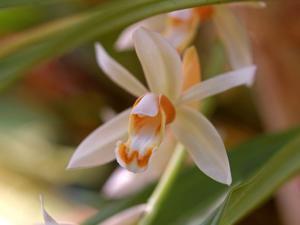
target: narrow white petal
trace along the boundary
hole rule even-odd
[[[254,81],[256,69],[255,64],[250,66],[246,67],[219,75],[195,85],[183,93],[180,101],[183,103],[192,101],[201,100],[207,97],[223,92],[227,90],[238,86],[243,85],[251,86]]]
[[[140,204],[142,205],[138,205],[125,210],[107,219],[98,225],[132,225],[137,223],[145,211],[146,209],[146,204]]]
[[[169,43],[160,35],[157,33],[149,31],[143,28],[140,28],[134,33],[133,38],[136,52],[141,63],[149,86],[151,91],[157,94],[163,94],[172,100],[175,100],[179,95],[182,83],[182,69],[180,57],[175,48]]]
[[[186,147],[197,166],[207,175],[217,181],[223,183],[230,185],[231,183],[231,175],[229,163],[225,148],[222,140],[220,136],[212,124],[200,113],[188,107],[182,107],[177,109],[177,116],[172,128],[177,139]]]
[[[107,163],[115,158],[114,149],[118,140],[122,140],[126,138],[127,134],[128,124],[128,120],[130,112],[130,108],[117,116],[92,132],[79,146],[76,150],[71,159],[67,168],[88,167],[95,166]]]
[[[230,63],[233,69],[238,69],[242,67],[250,65],[253,63],[252,56],[249,39],[247,32],[245,28],[237,16],[233,14],[232,10],[227,6],[217,6],[213,8],[215,9],[213,19],[219,35],[224,45],[229,58]]]
[[[135,30],[141,27],[141,22],[138,22],[128,27],[122,31],[115,44],[115,48],[119,51],[128,50],[133,48],[133,43],[132,36]]]
[[[44,204],[44,199],[42,195],[40,195],[40,201],[42,213],[44,221],[44,223],[40,225],[74,225],[76,224],[66,223],[67,222],[60,223],[56,222],[48,213],[45,209]]]
[[[40,195],[40,201],[42,213],[44,220],[44,224],[47,225],[59,225],[47,212],[45,209],[44,204],[44,200],[42,195]]]
[[[116,42],[115,47],[119,51],[132,49],[133,47],[133,43],[132,36],[133,34],[138,28],[143,27],[148,28],[146,29],[152,30],[157,32],[161,32],[165,28],[166,22],[166,18],[167,18],[166,14],[162,14],[160,15],[154,16],[141,21],[133,24],[122,31]]]
[[[95,46],[97,62],[99,66],[108,77],[118,85],[133,95],[138,97],[148,92],[147,90],[140,81],[139,81],[126,69],[112,58],[110,57],[104,49],[101,44],[97,43],[96,44]]]
[[[152,93],[148,93],[140,99],[140,100],[132,109],[131,114],[139,114],[141,115],[153,117],[157,115],[159,110],[158,101],[158,96]]]
[[[108,197],[113,199],[117,199],[125,197],[131,194],[135,193],[154,181],[160,177],[166,166],[171,156],[176,145],[176,141],[171,133],[167,132],[166,136],[163,141],[150,163],[148,168],[145,172],[141,173],[133,173],[121,167],[116,169],[110,177],[103,187],[102,192]]]

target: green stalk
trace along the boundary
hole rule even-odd
[[[178,143],[165,171],[163,175],[151,196],[148,201],[146,213],[139,223],[139,225],[152,225],[161,207],[165,201],[167,197],[167,195],[172,187],[180,170],[180,168],[186,156],[184,148],[180,143]]]

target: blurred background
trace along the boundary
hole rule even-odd
[[[39,64],[2,88],[0,96],[0,225],[16,225],[33,224],[42,220],[38,197],[40,193],[44,194],[48,211],[57,218],[68,221],[81,222],[95,214],[108,199],[100,193],[101,188],[116,166],[115,162],[99,167],[81,170],[65,170],[68,162],[77,145],[94,129],[133,103],[135,99],[119,88],[104,76],[96,64],[93,43],[89,43],[63,55]],[[300,4],[294,0],[270,1],[265,9],[236,7],[235,12],[248,30],[254,54],[254,60],[258,67],[257,80],[254,89],[237,88],[209,100],[210,117],[223,136],[226,146],[229,148],[265,131],[276,131],[298,125],[300,120],[300,106],[299,102],[300,90]],[[39,4],[0,8],[0,51],[6,42],[31,29],[60,18],[75,14],[99,5],[105,1],[89,0],[63,1],[59,4]],[[267,220],[269,225],[290,224],[298,224],[296,206],[300,204],[300,182],[295,178],[291,185],[284,188],[273,198],[242,220],[239,224],[264,224]],[[229,68],[223,45],[215,31],[212,21],[208,20],[200,26],[194,42],[200,55],[204,80]],[[98,38],[114,57],[118,61],[145,82],[134,51],[116,52],[113,47],[120,30]],[[292,193],[292,198],[286,193]]]

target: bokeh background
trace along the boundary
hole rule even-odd
[[[76,147],[85,136],[98,126],[133,103],[134,98],[123,91],[104,76],[96,64],[93,43],[88,43],[63,55],[41,63],[1,89],[0,99],[0,225],[16,225],[33,224],[42,220],[38,197],[41,192],[45,197],[47,208],[55,217],[75,222],[83,221],[102,209],[103,202],[107,201],[100,191],[103,184],[117,165],[114,161],[108,165],[84,170],[66,170],[67,163]],[[257,80],[253,89],[237,88],[209,100],[210,117],[223,136],[225,143],[228,148],[266,131],[276,131],[295,126],[300,122],[300,13],[300,4],[295,0],[273,0],[263,9],[236,7],[235,12],[248,30],[254,55],[254,62],[258,65]],[[74,1],[63,1],[59,4],[35,4],[0,8],[0,52],[6,42],[31,29],[57,19],[72,15],[94,7],[105,1],[93,0],[76,0]],[[251,224],[262,225],[278,225],[283,223],[288,225],[299,224],[300,184],[298,177],[284,187],[272,198],[240,222],[241,225]],[[200,28],[194,42],[200,55],[204,80],[229,68],[223,44],[218,37],[211,21],[207,20]],[[118,61],[144,81],[143,75],[134,51],[116,52],[113,46],[120,30],[98,38]]]

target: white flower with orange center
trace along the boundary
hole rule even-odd
[[[96,54],[99,65],[108,77],[120,86],[138,98],[131,109],[126,110],[90,134],[78,147],[69,164],[69,168],[94,166],[106,163],[116,158],[120,165],[130,171],[137,173],[145,171],[152,161],[160,160],[153,156],[160,151],[160,145],[165,136],[173,136],[184,145],[198,167],[207,175],[219,182],[227,184],[231,184],[231,173],[228,159],[222,139],[211,123],[199,112],[195,109],[192,103],[240,85],[251,85],[253,81],[256,67],[252,65],[244,68],[227,73],[194,85],[185,90],[188,85],[184,77],[196,77],[199,73],[198,57],[194,48],[189,48],[185,53],[182,62],[178,52],[160,34],[141,28],[132,34],[136,52],[141,63],[149,86],[149,90],[142,84],[127,70],[110,57],[100,44],[96,44]]]
[[[181,10],[176,11],[151,17],[134,24],[125,29],[120,35],[116,43],[116,48],[119,50],[124,50],[129,49],[133,47],[132,36],[133,32],[140,27],[144,27],[158,32],[162,34],[170,43],[174,45],[179,52],[181,52],[188,47],[194,38],[196,34],[199,23],[211,18],[214,11],[212,6],[202,6],[204,7],[199,7]]]
[[[265,2],[244,2],[242,3],[233,3],[224,5],[208,6],[204,6],[186,9],[158,15],[154,16],[133,24],[121,32],[120,36],[116,42],[116,48],[119,50],[126,50],[133,47],[132,36],[133,32],[140,27],[145,27],[151,30],[161,33],[179,52],[183,52],[193,41],[197,33],[199,27],[204,21],[211,20],[224,46],[232,68],[237,69],[252,64],[252,54],[248,37],[247,31],[239,19],[234,13],[232,8],[239,6],[253,7],[260,8],[265,8]]]

